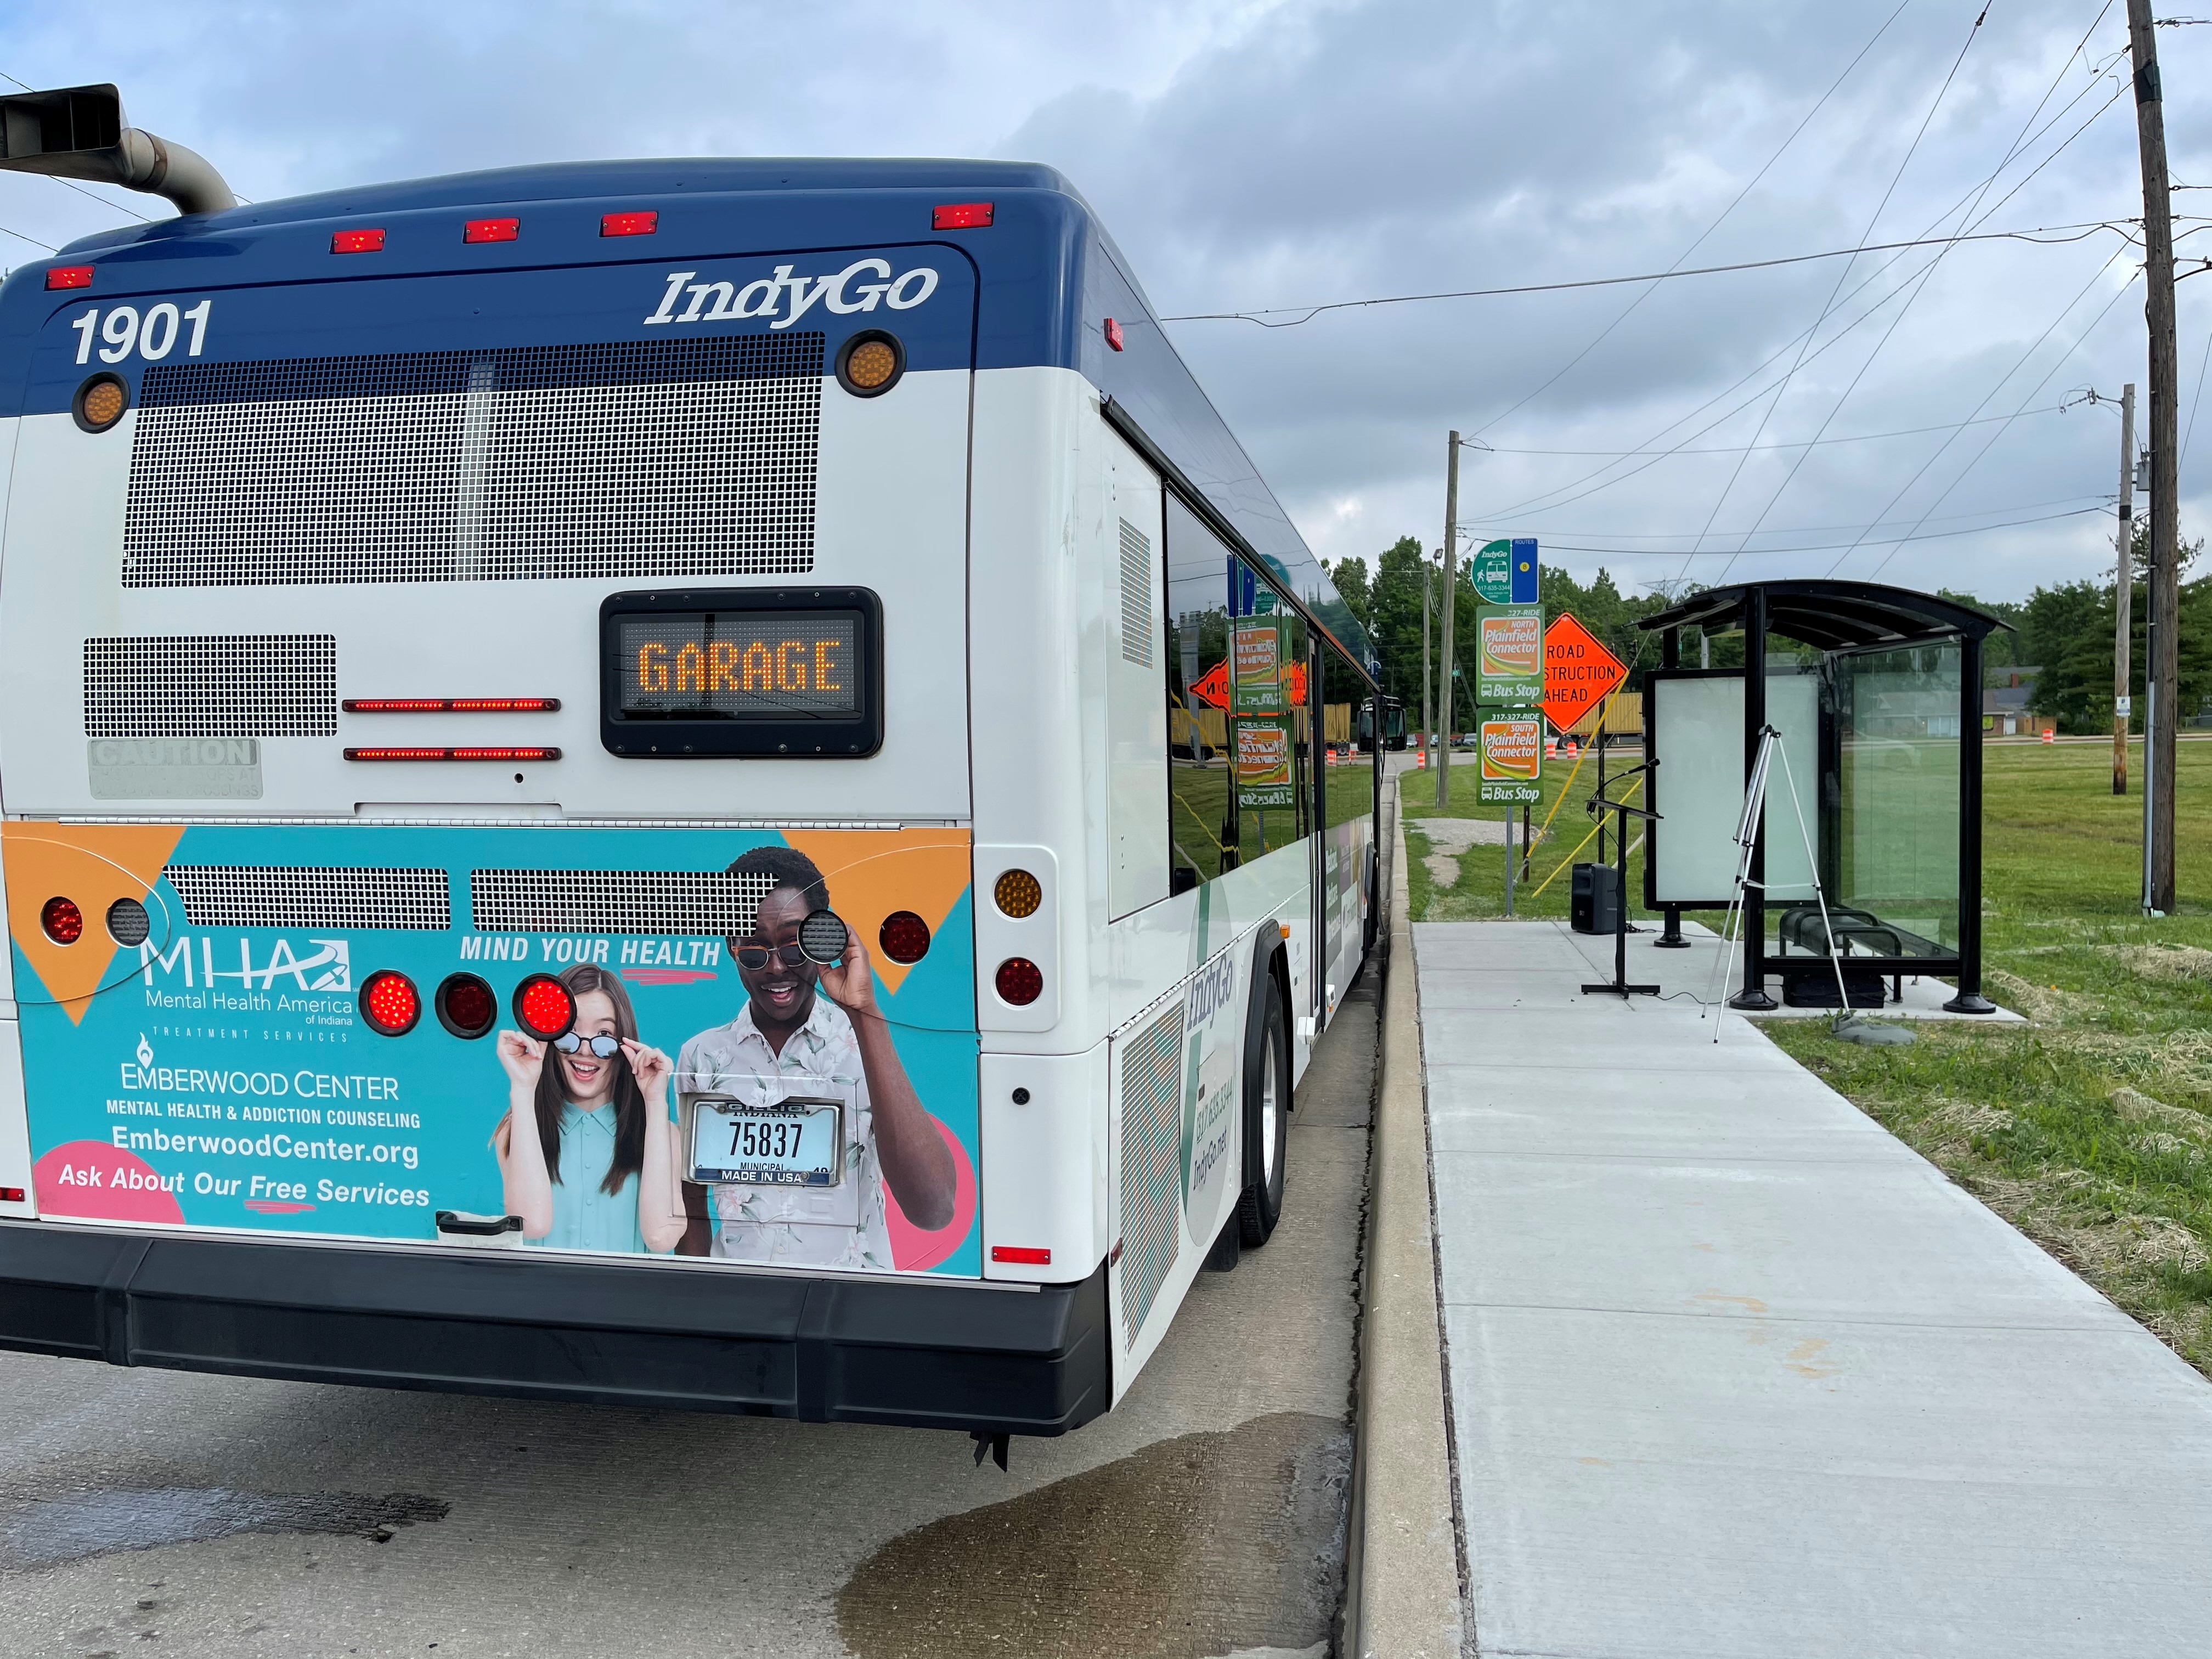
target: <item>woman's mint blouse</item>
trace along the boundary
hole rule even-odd
[[[610,1195],[601,1186],[612,1160],[617,1114],[611,1103],[588,1112],[564,1102],[561,1124],[560,1180],[552,1186],[552,1225],[544,1238],[526,1241],[537,1246],[602,1251],[644,1253],[647,1248],[639,1225],[637,1176],[627,1176],[619,1193]]]

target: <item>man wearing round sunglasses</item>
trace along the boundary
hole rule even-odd
[[[750,935],[728,939],[749,1001],[731,1023],[698,1034],[684,1044],[677,1064],[678,1087],[684,1094],[727,1094],[752,1103],[819,1094],[849,1103],[842,1181],[828,1191],[804,1187],[719,1185],[710,1189],[712,1255],[781,1264],[893,1268],[884,1200],[886,1183],[909,1222],[928,1231],[946,1225],[954,1212],[956,1172],[950,1149],[914,1090],[877,1005],[868,953],[849,927],[843,960],[826,968],[810,960],[798,941],[799,924],[811,912],[830,908],[826,884],[817,866],[794,848],[769,847],[749,850],[730,866],[732,873],[767,878]]]

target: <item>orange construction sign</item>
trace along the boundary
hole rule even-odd
[[[1571,614],[1562,614],[1547,629],[1544,640],[1544,695],[1540,710],[1560,732],[1567,732],[1626,677],[1627,666]]]

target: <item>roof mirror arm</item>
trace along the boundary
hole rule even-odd
[[[118,90],[112,83],[0,96],[0,169],[120,185],[163,196],[185,214],[214,213],[235,207],[237,199],[215,167],[195,151],[125,124]]]

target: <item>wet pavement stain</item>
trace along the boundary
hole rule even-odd
[[[1255,1418],[1229,1431],[1187,1434],[1010,1499],[930,1523],[890,1541],[858,1568],[837,1596],[838,1632],[856,1659],[969,1659],[982,1652],[1040,1659],[1200,1659],[1249,1649],[1304,1650],[1329,1641],[1342,1587],[1351,1439],[1343,1421],[1287,1412]]]
[[[442,1520],[451,1510],[447,1502],[420,1494],[261,1493],[214,1487],[92,1491],[33,1502],[0,1517],[0,1569],[36,1568],[97,1555],[248,1534],[353,1534],[383,1543],[402,1526]]]

